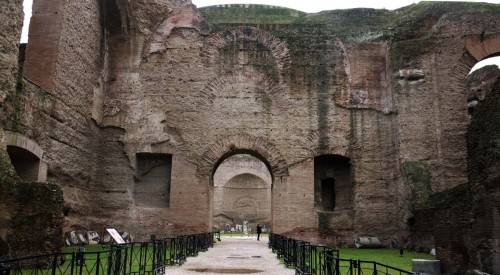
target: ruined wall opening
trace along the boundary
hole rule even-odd
[[[351,209],[352,207],[352,195],[353,189],[351,179],[351,166],[348,158],[338,155],[322,155],[314,158],[314,173],[315,207],[320,211],[330,212]]]
[[[500,53],[495,53],[486,57],[475,64],[471,69],[469,73],[469,75],[475,71],[481,68],[486,66],[493,65],[500,66]]]
[[[335,205],[335,179],[333,178],[327,178],[321,180],[321,197],[322,206],[323,210],[328,211],[334,211]]]
[[[485,98],[487,94],[491,91],[495,82],[500,75],[500,67],[499,69],[500,61],[500,53],[496,53],[487,57],[480,61],[475,64],[470,71],[467,77],[466,83],[466,87],[468,110],[469,114],[472,114],[477,104]]]
[[[249,154],[235,154],[223,160],[216,169],[213,178],[214,185],[213,198],[213,225],[218,227],[222,230],[226,231],[253,232],[258,224],[269,226],[271,221],[271,194],[272,178],[271,173],[265,163],[259,159]]]
[[[170,205],[170,192],[171,180],[172,158],[172,154],[144,153],[138,153],[136,156],[136,175],[134,183],[134,201],[136,206],[154,208],[168,208]]]
[[[23,148],[17,146],[9,145],[7,147],[7,151],[9,155],[12,164],[16,172],[21,179],[28,181],[39,181],[40,159],[36,155],[29,151]]]
[[[9,254],[9,247],[6,241],[0,236],[0,259],[2,259],[2,257],[10,255]]]

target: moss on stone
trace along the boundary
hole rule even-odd
[[[492,90],[487,92],[484,100],[480,101],[472,114],[471,123],[468,130],[468,162],[470,179],[472,187],[491,188],[500,185],[500,123],[497,121],[500,116],[500,78],[498,78],[494,85]]]
[[[235,23],[240,24],[291,24],[297,21],[298,17],[299,18],[306,14],[303,12],[287,8],[274,6],[249,4],[232,4],[228,5],[224,5],[204,7],[199,9],[208,22],[212,24],[216,24],[220,23],[229,24]]]
[[[21,115],[23,111],[21,103],[21,100],[24,88],[24,83],[22,75],[18,75],[16,85],[16,90],[14,95],[13,102],[14,107],[12,116],[12,123],[11,130],[14,132],[18,132],[20,128],[21,120]]]
[[[422,162],[416,161],[405,161],[402,166],[405,177],[408,183],[411,187],[412,193],[412,199],[418,203],[423,203],[428,197],[431,192],[431,175],[429,170],[427,164]]]
[[[4,150],[0,150],[0,184],[6,181],[20,180],[19,179],[19,178],[11,162],[7,152]]]
[[[480,83],[486,79],[491,79],[496,77],[500,75],[500,68],[496,65],[489,65],[481,68],[469,74],[467,78],[466,86],[467,90],[471,89],[472,85]]]
[[[362,8],[324,11],[310,14],[288,8],[262,5],[235,4],[231,5],[223,5],[200,8],[201,12],[210,24],[254,24],[261,25],[288,24],[295,28],[301,25],[318,26],[323,26],[327,34],[346,39],[361,39],[378,40],[382,38],[389,38],[393,41],[398,41],[419,38],[426,35],[443,17],[448,20],[458,15],[469,13],[500,13],[500,5],[481,3],[439,2],[424,2],[412,5],[393,11],[382,9],[372,9]]]
[[[414,62],[431,46],[435,32],[448,22],[458,16],[469,13],[500,13],[500,5],[481,3],[441,2],[422,2],[392,11],[381,9],[368,9],[364,8],[326,11],[310,14],[286,8],[261,5],[247,5],[243,4],[214,6],[201,8],[201,12],[212,26],[212,31],[220,31],[229,25],[250,25],[263,28],[281,38],[285,40],[292,45],[296,43],[295,39],[302,39],[311,40],[339,38],[345,42],[365,42],[388,41],[390,45],[390,54],[394,69],[398,70],[402,68],[417,67],[421,65]]]
[[[418,63],[419,59],[414,57],[420,56],[425,53],[428,49],[430,42],[427,38],[419,38],[417,39],[405,40],[393,43],[390,52],[392,64],[394,69],[397,70],[404,68],[419,68],[421,64]]]
[[[53,183],[45,183],[18,181],[13,187],[11,191],[16,201],[18,214],[22,215],[26,211],[26,207],[30,207],[34,210],[42,211],[50,215],[57,215],[62,214],[63,199],[62,195],[62,191],[59,186]]]
[[[0,257],[5,256],[3,255],[7,255],[9,254],[9,250],[10,250],[8,245],[0,236]]]
[[[395,15],[392,11],[360,8],[359,9],[339,10],[325,11],[315,14],[308,14],[301,23],[303,24],[320,25],[324,26],[326,34],[340,38],[344,40],[357,42],[372,41],[377,41],[388,38],[392,31],[391,24]]]
[[[12,257],[21,257],[36,254],[40,254],[52,252],[60,249],[63,245],[62,233],[63,217],[63,194],[61,188],[57,185],[53,183],[48,183],[30,182],[22,180],[18,177],[10,161],[8,154],[4,149],[0,149],[0,201],[10,209],[11,222],[8,229],[7,242],[12,249],[11,254]]]
[[[318,215],[318,228],[321,229],[331,229],[331,224],[332,216],[334,216],[330,213],[319,212]]]
[[[428,199],[425,203],[420,206],[423,208],[437,208],[442,209],[459,207],[465,209],[469,208],[463,208],[464,205],[472,205],[469,189],[469,184],[461,184],[451,189],[436,193],[430,195]]]

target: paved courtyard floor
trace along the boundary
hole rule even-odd
[[[186,262],[181,266],[167,268],[166,275],[196,274],[201,275],[224,274],[257,274],[280,275],[295,274],[294,269],[289,269],[280,264],[276,256],[268,247],[268,238],[262,238],[258,242],[255,236],[251,237],[222,237],[220,242],[215,243],[214,247],[205,252],[201,252],[195,257],[188,257]]]

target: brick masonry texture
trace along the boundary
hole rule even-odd
[[[386,243],[393,239],[408,239],[412,233],[408,221],[416,217],[415,211],[431,196],[469,183],[466,135],[470,121],[467,111],[467,73],[477,61],[500,52],[500,6],[491,4],[424,2],[395,11],[364,9],[330,11],[308,14],[283,8],[254,5],[235,5],[198,9],[186,1],[94,1],[37,0],[34,7],[35,13],[20,87],[15,93],[15,78],[1,82],[4,101],[10,103],[2,106],[4,130],[15,131],[38,143],[45,152],[43,159],[48,165],[48,179],[61,185],[65,202],[65,230],[98,230],[106,226],[117,227],[145,240],[151,234],[166,236],[210,230],[213,223],[214,186],[213,177],[216,168],[227,158],[236,154],[249,154],[263,162],[272,175],[271,224],[274,233],[305,231],[314,233],[327,228],[338,244],[351,244],[355,236],[376,236]],[[141,153],[172,154],[169,207],[144,207],[134,202],[137,156]],[[329,213],[321,210],[315,200],[315,157],[330,154],[349,158],[350,183],[337,190],[344,206]],[[12,60],[17,53],[14,31],[7,31],[9,50],[2,57],[2,75],[11,75],[17,65]],[[9,0],[8,8],[19,9],[19,3]]]

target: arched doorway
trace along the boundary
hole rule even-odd
[[[44,152],[36,142],[22,135],[16,133],[6,132],[6,148],[12,164],[16,172],[21,179],[29,181],[45,181],[47,174],[47,164],[42,160]]]
[[[19,177],[24,180],[31,181],[37,181],[38,177],[40,164],[40,160],[38,157],[27,150],[20,147],[8,145],[7,147],[7,151],[11,160],[11,162]]]
[[[271,222],[271,199],[272,175],[267,165],[260,159],[254,156],[248,154],[240,153],[225,158],[216,169],[213,176],[213,209],[212,224],[225,231],[246,232],[253,232],[257,224],[263,225],[268,229]]]
[[[352,195],[353,189],[351,181],[351,167],[349,158],[338,155],[322,155],[315,157],[314,162],[315,194],[315,203],[318,210],[332,212],[336,210],[344,210],[352,208]]]
[[[338,227],[338,216],[344,214],[349,213],[353,207],[353,188],[351,172],[351,166],[349,158],[339,155],[328,154],[314,157],[314,201],[316,210],[318,214],[318,227],[321,229],[330,229]]]

